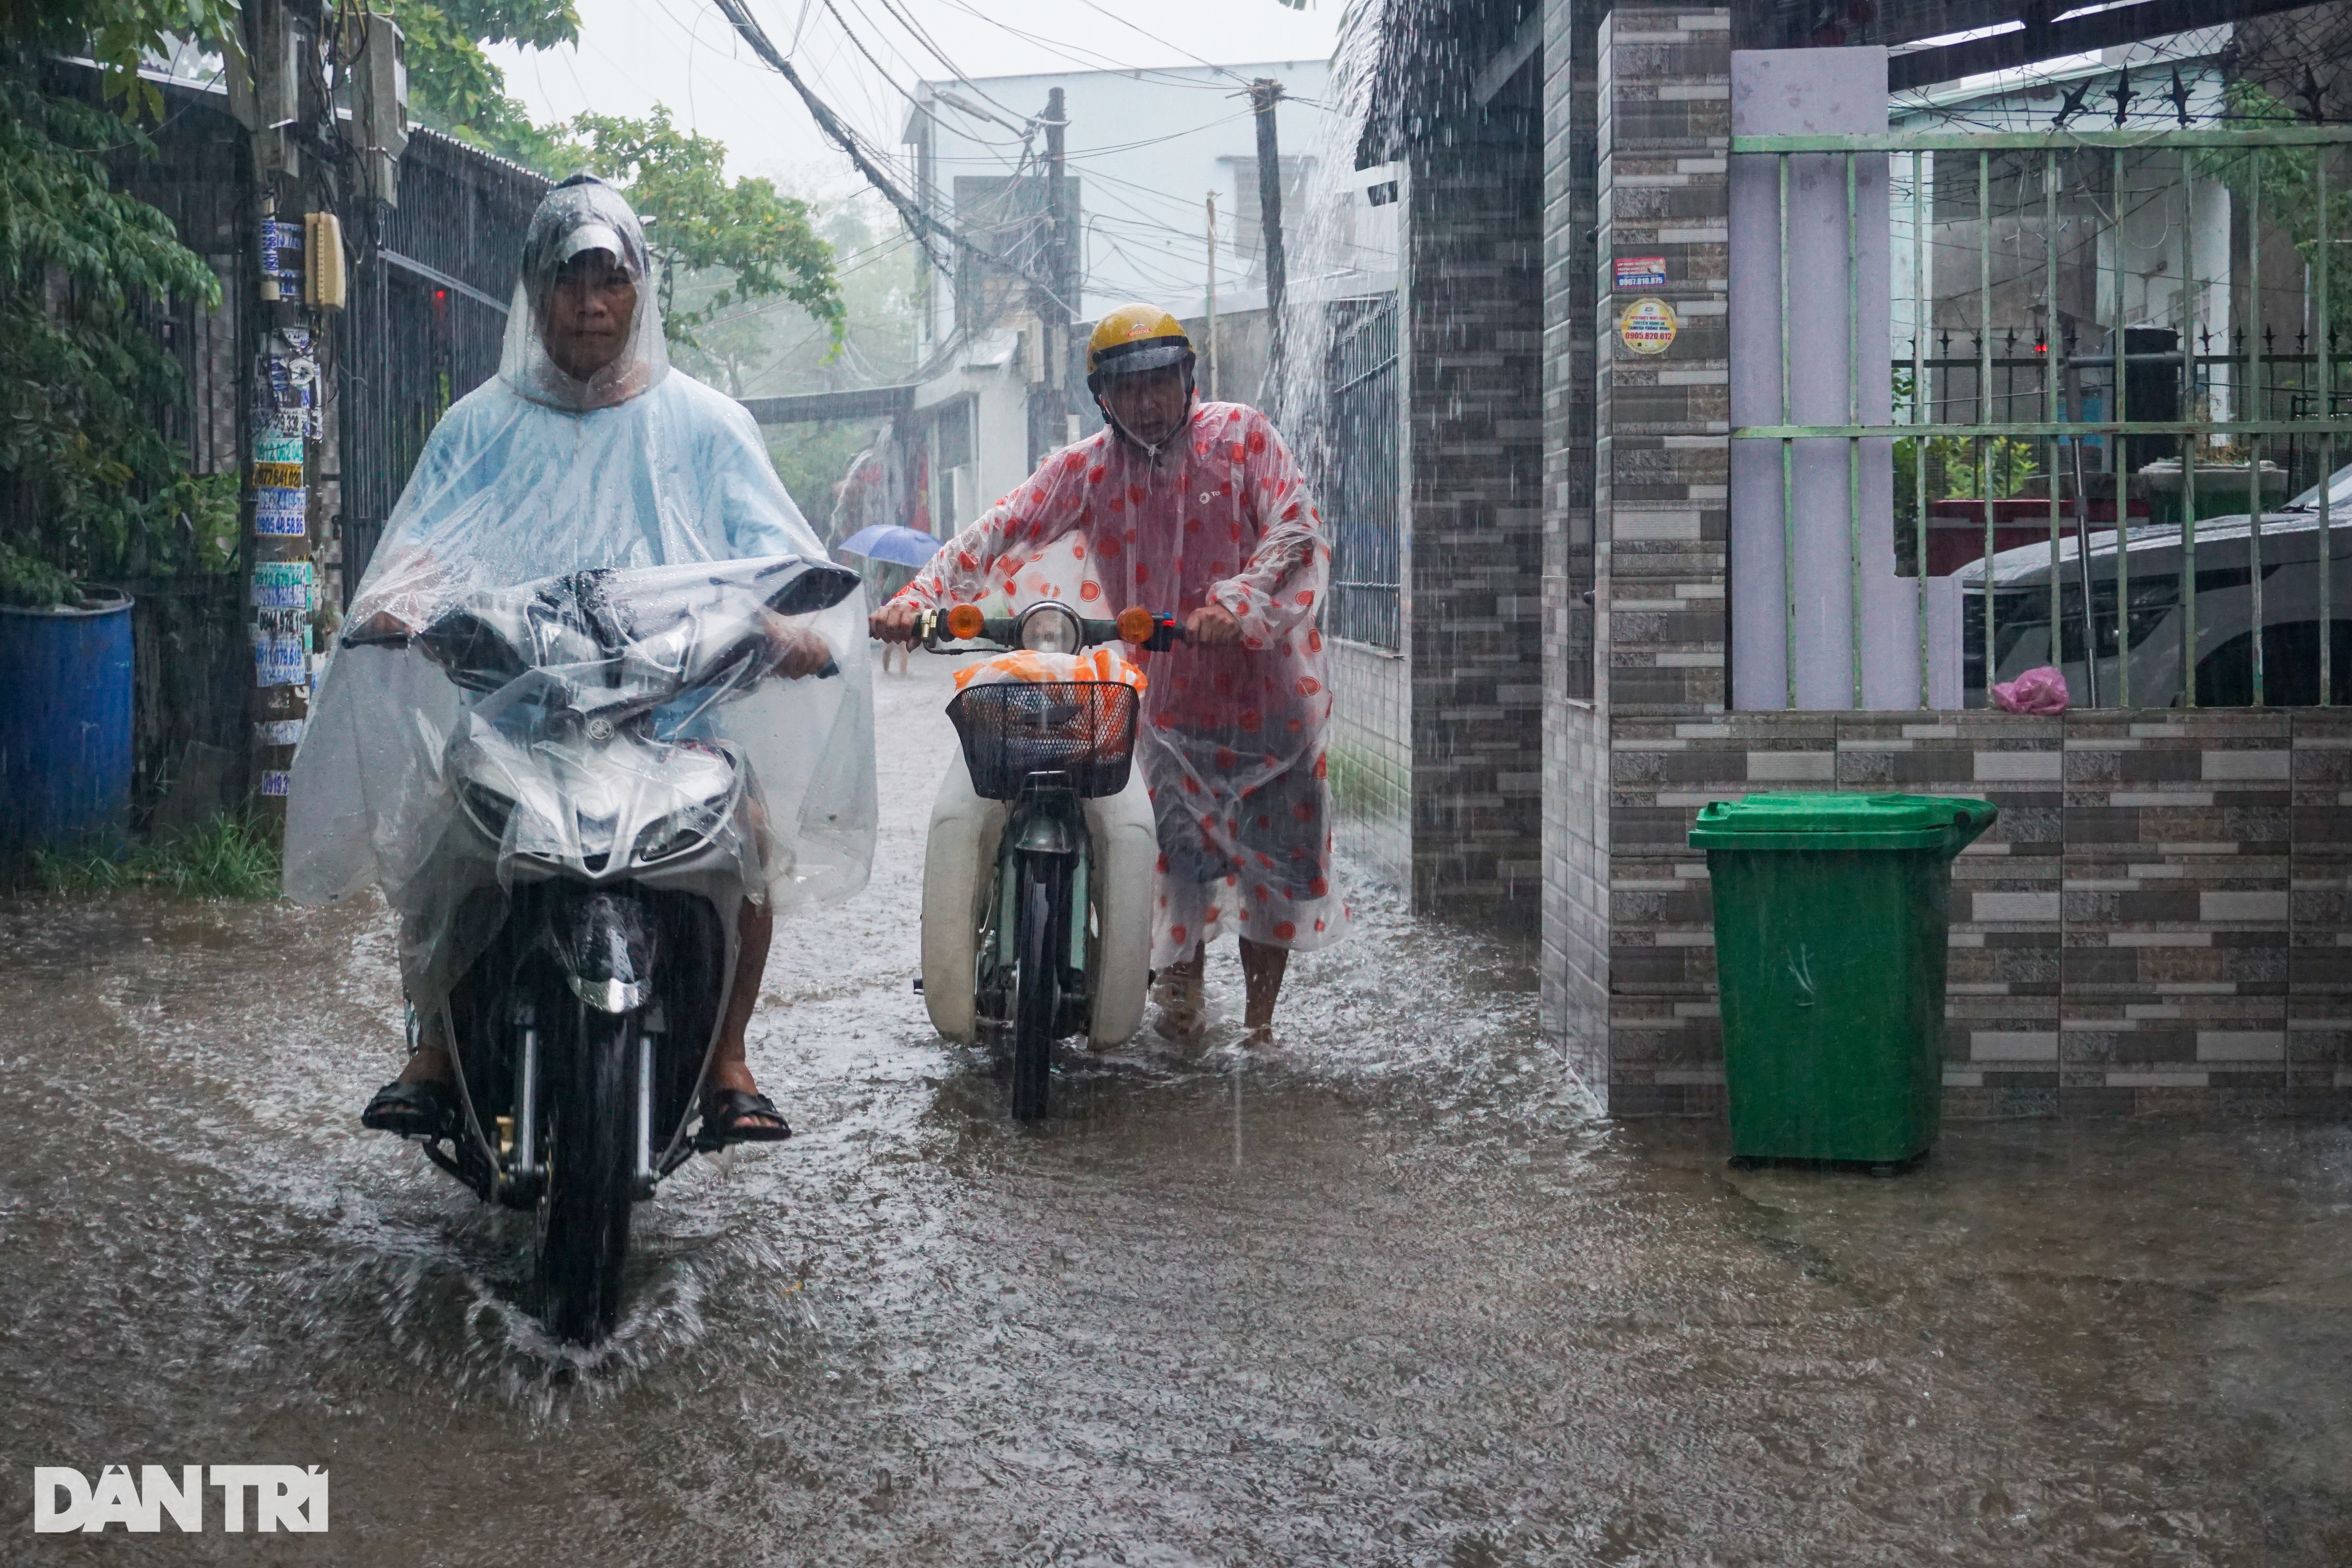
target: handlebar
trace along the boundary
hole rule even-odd
[[[968,653],[993,650],[980,648],[942,648],[942,643],[986,641],[1007,648],[1018,647],[1020,616],[985,617],[974,605],[958,605],[946,610],[925,610],[919,615],[914,627],[914,644],[932,652]],[[1140,607],[1131,607],[1114,619],[1078,617],[1085,647],[1090,647],[1123,641],[1148,651],[1166,651],[1187,637],[1183,625],[1171,616],[1158,615]]]
[[[418,636],[398,622],[381,625],[372,623],[344,631],[337,640],[342,647],[379,647],[403,651],[418,643]],[[843,672],[837,658],[830,657],[808,678],[820,679],[839,677]],[[745,639],[747,643],[765,640],[755,633]],[[732,659],[721,660],[722,665],[734,663]],[[425,645],[430,658],[431,644]]]

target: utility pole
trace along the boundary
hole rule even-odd
[[[1280,81],[1261,78],[1251,83],[1249,92],[1255,118],[1262,233],[1265,258],[1268,326],[1268,357],[1262,402],[1278,409],[1284,362],[1285,330],[1284,310],[1286,285],[1282,221],[1282,184],[1276,109],[1284,90]]]
[[[1219,401],[1216,290],[1217,272],[1216,193],[1211,190],[1206,196],[1207,277],[1205,304],[1208,375],[1207,379],[1208,401]]]
[[[307,726],[316,626],[325,584],[327,511],[320,479],[328,452],[320,373],[325,311],[341,310],[348,297],[341,230],[331,207],[336,172],[311,154],[322,141],[314,132],[333,110],[321,96],[329,28],[338,17],[313,0],[247,0],[243,8],[243,61],[229,61],[231,109],[249,133],[256,260],[255,294],[254,330],[243,345],[246,559],[255,684],[248,700],[250,791],[272,815],[282,813],[293,753]]]
[[[1046,247],[1041,268],[1051,288],[1031,290],[1040,331],[1043,379],[1032,386],[1030,395],[1030,459],[1033,467],[1075,436],[1069,368],[1073,299],[1070,259],[1073,243],[1066,172],[1066,116],[1065,89],[1052,88],[1042,121],[1045,133]]]

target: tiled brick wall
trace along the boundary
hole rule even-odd
[[[1608,907],[1608,754],[1605,689],[1595,689],[1591,617],[1606,543],[1593,540],[1595,372],[1596,59],[1598,5],[1594,0],[1548,0],[1544,22],[1544,544],[1543,889],[1540,1016],[1548,1035],[1560,1045],[1570,1066],[1596,1095],[1607,1089]]]
[[[2352,932],[2347,932],[2347,822],[2352,815],[2352,716],[2326,711],[2086,710],[2042,720],[1999,714],[1721,714],[1705,720],[1620,718],[1613,758],[1610,1107],[1618,1114],[1710,1110],[1721,1102],[1720,1047],[1705,855],[1684,845],[1697,806],[1763,788],[1888,789],[1985,797],[2002,808],[2000,823],[1955,863],[1945,1075],[1948,1114],[2158,1113],[2346,1114],[2352,1104]]]
[[[1564,658],[1562,551],[1586,454],[1578,427],[1580,345],[1599,341],[1591,467],[1600,531],[1596,626],[1602,677],[1590,706],[1566,699],[1564,671],[1548,670],[1544,1016],[1574,1067],[1618,1114],[1716,1112],[1722,1100],[1721,1045],[1706,858],[1685,842],[1700,805],[1764,789],[1895,790],[1984,797],[2001,807],[2000,823],[1955,863],[1945,1074],[1949,1115],[2352,1113],[2352,717],[2337,711],[2080,711],[2051,719],[1990,713],[1725,712],[1726,363],[1721,316],[1729,40],[1722,10],[1619,7],[1601,20],[1592,45],[1598,110],[1598,332],[1572,283],[1580,234],[1574,144],[1548,155],[1546,218],[1548,656]],[[1683,331],[1667,355],[1637,361],[1616,342],[1607,273],[1612,255],[1663,255]],[[1571,37],[1568,73],[1553,72],[1546,101],[1577,111],[1576,11],[1562,4],[1550,20]],[[1589,794],[1605,756],[1605,797]]]
[[[1599,629],[1612,711],[1698,712],[1723,705],[1728,453],[1727,264],[1728,12],[1720,9],[1616,6],[1602,21],[1597,44],[1601,353],[1597,460],[1608,568]],[[1613,257],[1663,257],[1667,283],[1637,291],[1666,300],[1680,319],[1679,335],[1663,355],[1639,356],[1622,344],[1613,327],[1630,298],[1609,293]]]
[[[1719,9],[1617,6],[1600,18],[1591,38],[1595,167],[1589,316],[1572,289],[1559,300],[1574,337],[1595,347],[1591,362],[1569,366],[1593,386],[1592,497],[1598,538],[1594,629],[1601,675],[1591,710],[1570,706],[1557,721],[1564,794],[1552,802],[1562,887],[1552,901],[1562,926],[1547,931],[1547,982],[1563,1004],[1554,1017],[1569,1058],[1618,1115],[1686,1108],[1721,1092],[1710,952],[1694,956],[1686,923],[1696,908],[1704,937],[1704,883],[1694,886],[1674,858],[1650,854],[1668,815],[1683,826],[1682,811],[1629,788],[1621,748],[1649,731],[1675,744],[1674,714],[1699,715],[1722,703],[1728,397],[1725,325],[1728,19]],[[1636,357],[1617,338],[1612,259],[1618,256],[1664,257],[1667,284],[1643,289],[1674,304],[1681,329],[1665,355]],[[1570,261],[1588,225],[1574,209],[1574,173],[1553,218],[1555,241]],[[1582,826],[1591,837],[1601,894],[1598,931],[1581,898]],[[1562,442],[1571,471],[1583,458],[1571,427]],[[1589,969],[1573,961],[1590,944],[1603,953]],[[1558,504],[1572,505],[1572,477]],[[1604,995],[1591,997],[1597,969]]]
[[[1414,142],[1406,181],[1405,380],[1410,469],[1407,616],[1412,763],[1412,900],[1415,909],[1533,927],[1540,904],[1542,455],[1541,148],[1523,127],[1473,112]]]

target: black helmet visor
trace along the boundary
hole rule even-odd
[[[1194,352],[1185,340],[1177,338],[1160,338],[1125,344],[1105,351],[1097,357],[1095,374],[1101,378],[1116,377],[1165,367],[1181,363],[1192,357]]]

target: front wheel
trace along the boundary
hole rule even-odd
[[[1049,1107],[1052,1053],[1059,1008],[1056,898],[1048,868],[1024,858],[1020,872],[1016,951],[1018,963],[1013,1010],[1012,1115],[1018,1121],[1044,1119]]]
[[[640,1020],[635,1014],[616,1016],[580,1005],[572,1011],[571,1037],[548,1054],[548,1175],[539,1211],[537,1270],[542,1322],[553,1338],[584,1345],[601,1341],[617,1322],[628,1241],[633,1164],[630,1065],[639,1046]]]

